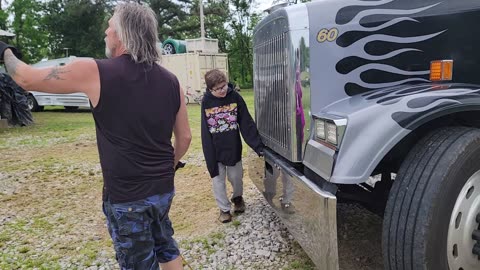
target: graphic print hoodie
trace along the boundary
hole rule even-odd
[[[211,179],[219,174],[218,163],[219,162],[227,166],[234,166],[237,162],[241,160],[242,148],[242,144],[240,136],[240,131],[246,143],[258,154],[263,150],[263,144],[260,137],[255,123],[253,120],[241,95],[229,88],[225,97],[221,98],[215,97],[210,91],[206,91],[202,102],[201,111],[201,132],[203,152]]]

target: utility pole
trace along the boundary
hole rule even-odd
[[[199,0],[200,10],[200,16],[201,34],[202,50],[206,49],[205,48],[205,36],[204,21],[203,4],[203,0]]]
[[[199,0],[200,10],[200,17],[201,33],[201,37],[202,39],[205,38],[204,20],[203,5],[203,1],[201,0]]]

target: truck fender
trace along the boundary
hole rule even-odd
[[[376,90],[350,97],[326,107],[324,111],[332,114],[343,115],[349,120],[336,157],[332,174],[329,180],[333,183],[354,184],[365,182],[388,152],[412,131],[426,123],[445,115],[465,111],[480,110],[480,85],[457,84],[436,85],[432,83],[412,86],[398,86],[380,90]]]

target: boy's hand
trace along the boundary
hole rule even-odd
[[[261,144],[257,149],[257,153],[259,157],[264,157],[264,152],[265,146],[262,142]]]

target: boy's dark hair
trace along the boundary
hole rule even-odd
[[[227,82],[227,78],[225,74],[221,71],[217,69],[215,69],[208,71],[205,75],[205,81],[206,85],[209,90],[212,90],[215,85],[225,82]]]

